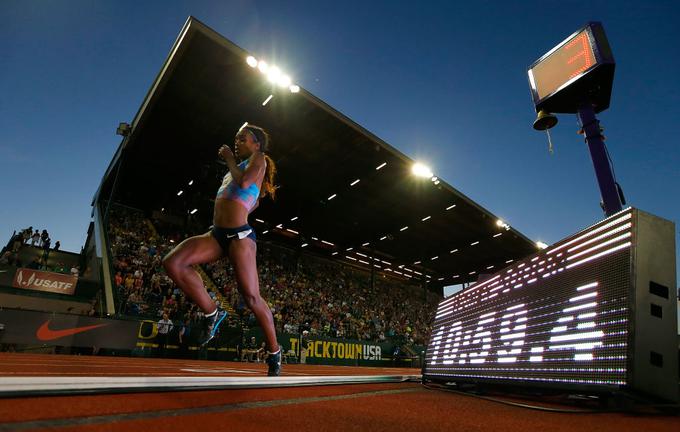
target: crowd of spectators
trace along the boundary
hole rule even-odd
[[[48,260],[50,251],[58,251],[61,246],[60,241],[56,241],[52,247],[49,232],[45,229],[41,231],[31,226],[27,228],[14,233],[8,245],[0,257],[0,265],[6,265],[60,273],[65,274],[73,274],[78,277],[79,267],[75,266],[68,266],[62,262],[53,263],[48,266]],[[29,245],[43,250],[39,256],[35,256],[30,262],[23,262],[19,253],[24,246]]]
[[[372,284],[370,273],[326,259],[306,254],[299,254],[289,249],[259,240],[257,259],[261,293],[272,309],[278,332],[298,334],[307,329],[311,335],[371,341],[401,340],[408,343],[425,344],[429,335],[431,319],[439,301],[438,296],[422,288],[376,273]],[[109,239],[112,245],[115,275],[114,282],[118,292],[119,310],[128,315],[139,315],[158,320],[165,312],[173,322],[191,323],[201,318],[202,313],[183,293],[166,274],[162,266],[162,257],[188,235],[183,233],[159,234],[150,222],[139,212],[114,206],[109,225]],[[237,313],[230,317],[230,325],[256,326],[256,320],[238,292],[232,268],[227,258],[202,266],[221,294],[211,292],[211,296],[224,307]]]

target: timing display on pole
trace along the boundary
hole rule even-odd
[[[615,64],[612,53],[601,23],[593,22],[574,33],[545,54],[528,68],[528,77],[534,103],[538,113],[541,109],[553,113],[575,113],[584,100],[593,105],[597,113],[609,107]]]

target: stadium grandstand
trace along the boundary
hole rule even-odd
[[[160,259],[182,239],[210,229],[215,192],[227,167],[217,161],[216,152],[246,122],[264,125],[272,137],[271,156],[278,166],[278,188],[276,201],[265,200],[249,219],[258,234],[258,263],[262,292],[271,305],[279,333],[297,335],[307,329],[313,338],[330,338],[393,344],[382,356],[389,359],[396,352],[415,358],[429,338],[430,322],[445,285],[467,285],[537,250],[533,242],[432,173],[414,175],[414,161],[294,83],[283,87],[263,75],[249,54],[195,19],[189,18],[131,124],[121,124],[119,131],[123,138],[104,175],[92,202],[92,221],[82,253],[52,252],[44,271],[62,262],[81,268],[74,294],[34,292],[11,286],[16,268],[3,272],[3,296],[18,296],[21,301],[7,304],[49,312],[71,312],[150,323],[153,328],[165,311],[174,322],[173,341],[182,327],[188,333],[201,314],[164,272]],[[244,305],[227,262],[216,262],[198,268],[212,297],[230,312],[228,324],[214,350],[239,351],[251,333],[262,339],[252,314]],[[136,352],[147,356],[157,345],[153,340],[138,343]],[[35,295],[50,301],[38,306],[29,299]],[[284,344],[285,349],[299,356],[299,348]]]

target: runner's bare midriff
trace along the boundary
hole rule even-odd
[[[213,224],[218,227],[225,228],[239,227],[248,223],[247,219],[248,215],[248,211],[243,205],[236,201],[227,199],[216,199],[214,209]]]

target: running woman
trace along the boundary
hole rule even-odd
[[[227,254],[233,266],[239,291],[243,297],[247,306],[252,310],[264,332],[268,357],[268,376],[279,376],[281,366],[281,352],[277,341],[272,313],[260,294],[256,260],[256,233],[247,223],[248,215],[259,205],[259,199],[269,195],[273,200],[276,188],[274,181],[276,167],[271,158],[264,153],[268,150],[269,137],[265,130],[253,125],[244,125],[235,136],[235,156],[228,145],[223,145],[218,152],[229,168],[216,195],[212,228],[210,232],[186,239],[171,251],[162,261],[168,274],[187,296],[201,308],[205,315],[203,332],[198,341],[204,346],[214,337],[219,326],[227,316],[227,312],[217,307],[207,292],[199,275],[191,266],[216,261]],[[236,164],[236,157],[244,159],[241,163]]]

